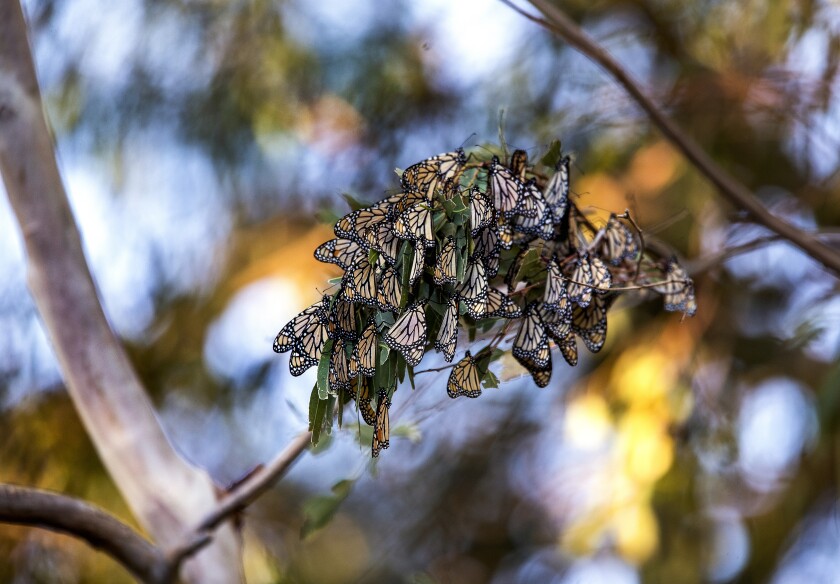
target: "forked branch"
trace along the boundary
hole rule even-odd
[[[71,497],[43,490],[0,484],[0,522],[39,527],[71,535],[84,540],[93,547],[101,550],[119,562],[142,582],[152,584],[164,584],[173,581],[173,575],[161,551],[127,525],[98,507]]]
[[[509,0],[500,0],[520,14],[561,37],[573,47],[607,71],[613,78],[645,112],[654,124],[717,189],[730,203],[747,212],[752,219],[795,245],[835,274],[840,277],[840,254],[813,236],[799,229],[769,212],[749,189],[725,171],[690,137],[683,132],[645,93],[629,73],[613,58],[611,54],[592,39],[559,8],[547,0],[528,0],[534,7],[541,12],[544,18],[533,15],[516,6]]]

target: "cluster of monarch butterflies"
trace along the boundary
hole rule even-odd
[[[413,387],[413,370],[418,364],[431,346],[450,364],[455,356],[459,329],[467,329],[470,337],[495,330],[493,340],[474,355],[469,351],[452,367],[446,388],[449,397],[479,397],[482,386],[496,381],[488,366],[504,352],[497,347],[513,337],[511,352],[541,388],[552,378],[552,343],[570,366],[578,363],[578,337],[589,351],[598,352],[606,341],[608,309],[623,287],[641,286],[662,294],[666,310],[693,315],[696,308],[692,281],[674,258],[656,258],[641,248],[641,235],[627,215],[612,215],[599,227],[569,197],[569,156],[561,156],[556,142],[536,167],[530,166],[525,152],[517,149],[505,165],[495,156],[473,160],[461,149],[431,157],[402,171],[400,192],[371,205],[357,208],[334,224],[335,237],[315,249],[316,259],[339,266],[344,272],[334,290],[285,325],[274,340],[275,352],[291,351],[290,372],[296,376],[317,365],[319,374],[310,406],[310,426],[330,428],[336,412],[340,423],[344,406],[354,399],[359,416],[373,428],[372,456],[389,446],[389,408],[398,384],[408,375]]]

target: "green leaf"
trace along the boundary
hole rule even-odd
[[[317,382],[313,387],[310,398],[309,407],[309,430],[312,431],[314,430],[315,422],[317,414],[317,410],[320,400],[318,393],[318,388]]]
[[[454,205],[453,208],[453,212],[457,214],[461,214],[468,210],[467,199],[466,195],[462,195],[460,196],[455,196],[452,200]]]
[[[413,367],[409,366],[407,366],[407,371],[410,384],[413,391],[416,390],[414,376],[414,372]]]
[[[391,435],[401,437],[407,438],[411,443],[416,444],[422,439],[422,433],[417,425],[413,423],[403,423],[391,430]]]
[[[336,211],[331,208],[324,208],[319,210],[316,214],[316,216],[319,222],[325,224],[332,226],[341,219],[341,216],[336,213]]]
[[[325,400],[330,395],[330,391],[328,378],[329,374],[329,367],[331,358],[333,343],[333,339],[328,339],[323,348],[318,367],[317,374],[317,381],[318,395],[321,400]]]
[[[446,215],[452,217],[456,210],[456,205],[454,199],[450,199],[442,201],[442,206],[444,210]],[[439,215],[436,213],[435,218]]]
[[[492,371],[488,370],[487,371],[483,378],[482,383],[485,388],[499,388],[499,379]]]
[[[301,528],[301,538],[305,539],[328,524],[335,515],[341,505],[351,492],[356,480],[345,479],[333,485],[331,495],[322,495],[313,497],[304,502],[303,507],[304,522]]]
[[[331,432],[334,410],[337,398],[331,395],[326,399],[320,399],[318,396],[318,389],[316,384],[310,399],[310,419],[309,428],[312,433],[311,444],[317,447],[321,438],[321,434],[325,431],[329,434]]]
[[[553,140],[548,149],[544,155],[540,158],[539,163],[550,168],[555,168],[562,155],[562,146],[560,140]]]
[[[347,203],[350,207],[352,211],[367,207],[369,204],[361,202],[352,195],[348,193],[342,193],[342,196]]]
[[[390,356],[390,349],[387,347],[380,346],[380,351],[375,373],[374,380],[375,385],[373,393],[377,393],[379,389],[386,389],[391,387],[396,384],[395,372],[396,374],[395,359],[396,355]]]

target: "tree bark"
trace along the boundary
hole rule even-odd
[[[22,10],[17,0],[0,0],[0,172],[23,234],[28,260],[28,284],[49,335],[72,400],[103,462],[134,514],[158,545],[164,549],[177,546],[217,503],[216,491],[208,474],[181,458],[168,441],[144,389],[123,348],[106,319],[85,258],[78,230],[58,171],[52,139],[43,111]],[[241,581],[241,549],[232,527],[226,526],[215,533],[214,541],[184,565],[181,576],[186,582],[227,583]]]

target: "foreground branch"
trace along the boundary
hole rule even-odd
[[[0,484],[0,522],[39,527],[68,534],[82,539],[95,548],[103,551],[124,566],[136,577],[143,582],[151,584],[164,584],[173,580],[162,552],[127,525],[95,506],[68,496],[42,490]]]
[[[512,4],[509,0],[501,0],[506,4],[527,18],[552,31],[609,73],[644,111],[670,142],[674,144],[686,157],[732,204],[748,213],[752,219],[797,246],[836,275],[840,276],[840,255],[820,241],[769,212],[748,188],[744,186],[722,168],[691,138],[682,131],[642,90],[638,84],[624,68],[604,49],[593,40],[562,11],[547,0],[528,0],[544,15],[544,19],[531,15]]]
[[[169,554],[171,563],[176,566],[182,561],[198,551],[209,541],[209,533],[225,521],[251,504],[287,471],[307,449],[311,442],[311,432],[306,431],[294,438],[292,442],[269,463],[256,471],[234,487],[206,517],[198,524],[193,533],[177,546],[172,549]]]
[[[100,457],[138,520],[161,547],[175,545],[216,503],[216,490],[207,473],[182,459],[167,440],[146,393],[123,348],[104,315],[56,163],[53,143],[44,115],[21,7],[16,0],[0,0],[0,171],[12,207],[20,225],[28,259],[28,284],[58,359],[70,396]],[[212,545],[185,566],[184,581],[226,584],[240,580],[240,547],[230,527],[219,532]]]

